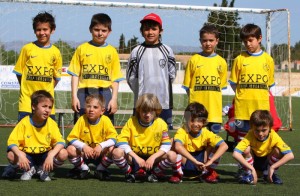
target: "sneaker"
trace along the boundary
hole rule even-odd
[[[209,167],[208,171],[200,176],[200,182],[203,182],[204,181],[208,183],[217,183],[218,181],[219,176],[218,175],[216,171],[214,169],[210,168]]]
[[[46,171],[42,171],[44,170],[41,171],[38,173],[40,177],[40,180],[46,182],[47,181],[51,181],[51,179],[48,172]]]
[[[272,176],[273,183],[278,185],[282,185],[283,183],[283,181],[278,177],[280,176],[274,173]],[[268,175],[264,175],[263,178],[264,182],[266,182],[267,184],[268,180]]]
[[[125,181],[129,183],[135,183],[135,178],[134,174],[130,173],[126,173],[125,176]]]
[[[36,170],[34,166],[33,165],[30,169],[30,170],[24,172],[20,178],[20,180],[27,181],[27,180],[31,180],[33,175],[36,173]]]
[[[253,175],[248,173],[244,173],[239,180],[239,183],[242,184],[253,184],[253,179],[254,181],[253,176]]]
[[[173,173],[173,175],[169,178],[169,182],[172,183],[173,183],[177,184],[182,182],[182,176],[184,175],[182,175],[177,172],[178,173]]]
[[[148,181],[150,182],[154,182],[152,183],[158,182],[158,178],[154,173],[150,173],[152,174],[148,175]]]
[[[111,180],[110,176],[110,172],[107,170],[95,170],[94,172],[94,176],[98,179],[102,181],[107,181]]]
[[[2,178],[11,179],[15,178],[17,174],[17,167],[16,169],[13,165],[9,164],[11,165],[6,166],[2,174]]]
[[[89,168],[88,170],[82,170],[76,167],[75,167],[69,171],[67,175],[67,177],[69,177],[75,179],[86,179],[90,173],[90,172]]]
[[[139,178],[144,178],[146,175],[146,171],[142,168],[141,168],[133,174],[136,176],[134,177]]]

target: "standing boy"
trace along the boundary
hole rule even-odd
[[[220,56],[215,53],[215,49],[218,43],[219,39],[219,35],[218,31],[216,27],[212,25],[204,25],[200,31],[200,42],[203,50],[201,53],[193,55],[189,60],[186,67],[184,80],[183,83],[183,88],[186,90],[189,97],[189,103],[196,102],[203,104],[208,111],[208,122],[207,126],[209,130],[215,133],[219,132],[221,128],[222,118],[222,89],[227,88],[227,64],[225,60]]]
[[[184,174],[191,173],[194,175],[200,175],[199,181],[204,181],[210,183],[218,183],[218,175],[215,169],[219,163],[220,157],[225,153],[228,148],[227,144],[224,141],[221,137],[208,130],[205,126],[207,122],[208,112],[204,106],[198,102],[194,102],[189,104],[186,108],[184,114],[185,124],[182,128],[178,129],[174,137],[174,143],[175,149],[178,154],[182,155],[182,167]]]
[[[282,139],[272,128],[273,124],[273,120],[271,115],[269,111],[265,110],[257,110],[253,112],[250,118],[250,125],[251,129],[242,141],[238,143],[233,152],[233,156],[239,163],[243,165],[243,172],[239,179],[239,183],[253,184],[257,184],[257,171],[263,172],[263,177],[264,181],[268,181],[277,184],[284,184],[277,174],[278,168],[294,158],[294,156],[290,148]]]
[[[100,13],[93,15],[89,28],[92,38],[92,40],[81,45],[77,48],[68,68],[68,73],[72,76],[71,80],[72,100],[72,109],[82,115],[85,113],[85,100],[88,95],[93,94],[101,94],[104,98],[106,102],[105,107],[106,109],[104,114],[109,116],[113,123],[114,119],[113,115],[117,110],[117,95],[120,81],[124,80],[121,71],[118,53],[114,47],[106,43],[106,41],[112,30],[111,26],[112,24],[111,18],[106,14]]]
[[[69,173],[69,177],[80,179],[84,179],[88,177],[90,170],[88,166],[89,162],[95,164],[96,168],[94,173],[95,177],[101,180],[110,180],[110,174],[107,169],[112,162],[111,157],[111,153],[113,149],[116,142],[117,133],[111,121],[107,116],[103,115],[105,108],[105,101],[102,95],[88,95],[85,102],[85,107],[86,113],[78,119],[72,130],[67,138],[69,145],[67,149],[69,157],[69,161],[75,166]]]
[[[62,58],[59,50],[55,46],[50,43],[50,37],[55,31],[56,26],[54,17],[49,13],[45,12],[41,12],[33,18],[33,29],[37,39],[36,41],[26,44],[22,49],[20,55],[13,71],[17,76],[20,85],[19,108],[18,121],[31,113],[31,100],[30,98],[33,93],[38,90],[48,90],[54,98],[54,88],[57,84],[61,78]],[[51,118],[55,119],[55,111],[53,106],[51,114]]]
[[[140,22],[141,24],[140,31],[145,40],[142,44],[134,48],[128,61],[127,76],[127,81],[134,94],[134,106],[138,98],[138,97],[146,93],[152,93],[157,96],[162,107],[162,111],[160,116],[168,125],[169,129],[173,129],[172,122],[173,94],[172,96],[172,83],[176,76],[176,64],[174,55],[172,49],[168,46],[162,43],[161,42],[161,35],[163,31],[161,18],[157,14],[151,13],[143,18]]]
[[[262,50],[260,45],[262,40],[262,35],[260,27],[254,24],[247,24],[241,29],[240,36],[241,40],[242,40],[247,51],[243,52],[235,59],[232,67],[230,79],[229,81],[235,94],[234,102],[235,106],[234,116],[235,118],[235,127],[240,141],[245,136],[250,128],[249,121],[251,114],[258,109],[265,110],[270,110],[269,93],[269,88],[274,85],[274,62],[271,56]]]
[[[6,167],[1,177],[10,178],[15,177],[17,168],[25,170],[20,179],[23,180],[30,180],[34,174],[38,174],[42,181],[52,181],[48,173],[56,167],[61,166],[67,158],[68,154],[64,148],[65,142],[60,132],[56,122],[51,118],[49,118],[53,107],[54,100],[51,94],[44,90],[40,90],[33,93],[31,97],[31,101],[32,115],[24,117],[16,126],[13,130],[8,139],[8,148],[7,157],[10,163],[9,167]]]

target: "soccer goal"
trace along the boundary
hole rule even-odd
[[[12,1],[0,1],[0,65],[0,89],[1,93],[0,100],[0,125],[14,125],[17,119],[19,87],[15,75],[11,73],[21,47],[26,43],[36,39],[32,29],[32,18],[41,11],[51,12],[55,16],[57,27],[50,40],[59,47],[63,56],[63,77],[56,89],[56,109],[70,109],[70,78],[66,73],[69,62],[75,48],[80,44],[91,39],[89,28],[90,19],[93,14],[102,12],[108,14],[112,19],[112,32],[107,41],[118,49],[123,68],[125,68],[129,52],[139,43],[144,41],[139,31],[140,21],[144,15],[153,12],[159,14],[163,21],[163,27],[162,42],[172,47],[175,53],[178,67],[177,77],[173,85],[174,97],[174,115],[173,124],[178,128],[183,122],[182,113],[188,102],[187,97],[181,86],[183,79],[185,65],[191,55],[201,51],[199,40],[199,31],[204,23],[214,23],[220,31],[220,39],[217,52],[227,60],[229,67],[228,74],[234,58],[244,49],[239,37],[240,28],[247,23],[255,23],[263,29],[263,39],[262,46],[274,58],[276,66],[276,86],[272,89],[275,99],[277,110],[283,122],[283,128],[288,129],[292,128],[291,97],[297,93],[292,78],[297,76],[291,72],[290,51],[289,11],[285,9],[276,10],[262,9],[235,8],[182,5],[153,4],[89,1],[63,0],[14,0]],[[118,100],[119,110],[116,116],[116,126],[123,126],[131,114],[133,106],[133,95],[125,80],[120,85],[120,91]],[[233,93],[229,85],[227,89],[223,91],[223,105],[231,104]],[[74,121],[71,113],[65,116],[65,125],[71,125]]]

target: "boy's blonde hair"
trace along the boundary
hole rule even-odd
[[[99,94],[91,94],[87,96],[85,100],[85,104],[91,103],[90,102],[91,100],[96,99],[101,107],[104,108],[105,108],[105,100],[103,96]]]
[[[54,103],[54,99],[52,95],[47,91],[43,90],[37,90],[39,91],[35,91],[31,96],[31,105],[35,107],[43,100],[45,99],[49,99],[52,103]]]
[[[251,114],[250,121],[250,126],[251,128],[263,126],[269,126],[270,128],[273,127],[273,119],[270,112],[267,110],[256,110]]]
[[[159,116],[162,110],[162,107],[158,99],[154,94],[146,93],[139,97],[136,103],[136,114],[139,119],[140,117],[140,113],[143,112],[155,111],[156,116]]]

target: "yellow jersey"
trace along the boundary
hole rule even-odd
[[[155,153],[160,149],[161,145],[171,145],[170,138],[168,134],[168,127],[164,120],[160,118],[156,118],[151,125],[146,127],[141,125],[138,120],[136,116],[130,118],[122,129],[120,134],[118,135],[117,146],[124,144],[128,144],[131,148],[137,155],[145,157],[150,156]]]
[[[52,45],[48,47],[39,47],[33,42],[25,45],[22,49],[17,62],[14,68],[13,72],[17,75],[22,77],[21,79],[19,101],[19,111],[32,113],[31,102],[31,96],[35,91],[40,90],[46,90],[54,97],[55,80],[61,80],[62,58],[60,52],[56,46]],[[51,114],[55,114],[55,107],[53,107]]]
[[[239,142],[235,148],[234,151],[241,153],[242,153],[246,150],[249,145],[250,147],[252,152],[258,157],[263,157],[269,155],[272,151],[274,147],[278,148],[282,154],[286,154],[292,152],[290,147],[286,144],[278,134],[272,129],[269,134],[269,136],[263,141],[258,141],[254,135],[253,130],[250,130],[247,134],[244,139]]]
[[[94,147],[100,143],[109,139],[111,139],[115,141],[116,142],[117,137],[117,133],[111,121],[107,116],[103,115],[102,115],[97,123],[93,124],[89,123],[88,119],[85,114],[84,115],[80,117],[69,134],[67,138],[67,140],[71,145],[74,141],[78,140],[94,148]]]
[[[220,56],[216,54],[207,57],[200,54],[194,54],[189,60],[186,67],[185,71],[185,75],[183,83],[183,88],[189,91],[189,103],[196,102],[203,104],[208,111],[208,122],[222,123],[222,89],[227,88],[227,64],[225,60]]]
[[[65,145],[65,141],[62,136],[60,132],[56,122],[51,118],[47,118],[44,125],[40,127],[34,126],[30,116],[26,116],[18,123],[11,133],[7,141],[8,149],[9,150],[14,146],[16,146],[22,151],[26,153],[33,154],[39,154],[44,153],[51,150],[56,144],[60,144]]]
[[[68,69],[68,74],[79,77],[79,81],[78,88],[108,88],[112,86],[112,82],[118,82],[124,79],[121,70],[119,58],[118,54],[115,48],[110,45],[106,44],[103,46],[96,46],[91,43],[93,42],[86,42],[79,46],[76,50],[73,56]]]
[[[254,55],[243,51],[234,61],[229,82],[236,85],[236,89],[234,102],[235,106],[235,119],[242,120],[249,120],[252,113],[258,109],[263,110],[270,110],[269,97],[269,87],[273,86],[275,82],[274,79],[274,62],[271,56],[264,52]]]

